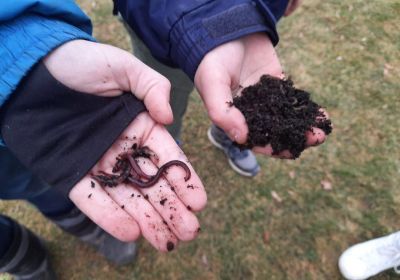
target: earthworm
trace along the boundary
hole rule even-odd
[[[147,188],[152,186],[156,183],[157,183],[159,179],[166,170],[170,167],[174,165],[182,167],[185,170],[186,174],[184,178],[186,182],[190,179],[191,175],[190,169],[188,167],[184,162],[177,160],[173,160],[166,163],[159,168],[157,172],[154,176],[151,176],[151,179],[145,182],[128,176],[127,180],[132,183],[141,188]]]
[[[142,171],[135,159],[135,158],[140,156],[148,158],[154,155],[158,160],[158,158],[148,147],[144,147],[137,150],[131,155],[127,153],[119,156],[115,165],[112,171],[115,172],[121,171],[119,175],[113,174],[109,174],[103,171],[99,171],[100,174],[92,175],[92,178],[99,182],[103,186],[114,187],[121,183],[125,182],[129,182],[140,188],[147,188],[153,186],[166,171],[170,167],[174,165],[182,167],[186,173],[184,178],[187,182],[191,176],[191,172],[188,166],[184,162],[177,160],[173,160],[166,163],[159,168],[156,174],[152,176],[147,174]],[[142,178],[148,181],[142,181],[141,178]]]
[[[142,171],[136,161],[133,157],[134,156],[127,155],[127,158],[129,162],[131,167],[132,167],[132,171],[133,171],[138,175],[139,175],[139,178],[142,177],[147,180],[150,180],[151,178],[152,177],[148,175]]]

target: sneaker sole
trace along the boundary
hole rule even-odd
[[[259,171],[259,169],[254,173],[244,171],[238,168],[233,162],[226,154],[224,149],[223,146],[218,143],[214,138],[211,133],[211,128],[209,128],[207,132],[207,134],[208,138],[213,145],[219,149],[223,151],[226,156],[228,160],[228,162],[232,169],[233,169],[238,173],[243,176],[248,177],[252,177],[256,176]]]

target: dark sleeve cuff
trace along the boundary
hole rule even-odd
[[[199,19],[198,14],[206,14],[205,10],[209,9],[209,5],[215,5],[214,1],[210,1],[212,3],[204,5],[193,11],[183,16],[174,26],[171,33],[171,56],[172,60],[178,62],[180,68],[193,80],[198,66],[205,55],[214,48],[222,44],[252,33],[261,32],[266,32],[274,46],[280,41],[276,29],[276,25],[275,18],[269,10],[267,6],[251,2],[239,4],[228,9],[222,5],[220,12],[217,8],[211,16]]]
[[[2,137],[6,145],[19,160],[34,174],[50,185],[60,190],[67,196],[74,185],[86,175],[135,117],[141,112],[145,110],[144,104],[129,92],[117,97],[100,97],[71,90],[60,83],[50,74],[44,64],[39,62],[21,82],[11,97],[1,109],[0,120]]]

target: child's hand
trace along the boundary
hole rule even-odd
[[[205,207],[207,199],[203,185],[187,158],[163,126],[155,123],[147,113],[141,113],[114,143],[89,173],[97,174],[101,171],[112,174],[112,169],[119,154],[129,151],[134,144],[138,147],[146,146],[157,155],[158,160],[142,158],[138,161],[140,167],[146,174],[155,174],[157,169],[165,163],[174,160],[179,160],[187,164],[191,173],[190,179],[185,181],[185,171],[179,166],[171,166],[166,173],[154,186],[147,188],[141,188],[135,187],[130,184],[120,184],[115,187],[102,187],[88,174],[71,190],[69,196],[76,206],[97,224],[118,239],[125,241],[136,240],[141,234],[156,248],[161,251],[169,251],[175,248],[179,241],[189,241],[196,237],[200,229],[199,223],[194,213],[201,210]]]
[[[74,40],[64,44],[56,49],[47,56],[44,61],[47,68],[55,78],[66,86],[80,92],[84,92],[101,96],[116,96],[120,94],[124,91],[131,92],[139,99],[143,101],[152,118],[156,121],[163,124],[170,124],[173,119],[172,111],[169,103],[170,83],[165,77],[153,70],[129,53],[113,46],[82,40]]]
[[[211,120],[225,131],[229,135],[231,139],[239,143],[245,143],[248,133],[248,128],[243,114],[235,107],[230,105],[233,99],[232,92],[238,91],[240,88],[249,86],[259,81],[260,76],[267,74],[280,78],[284,78],[283,70],[276,52],[272,44],[267,35],[259,33],[255,33],[221,45],[209,52],[203,59],[196,72],[195,79],[195,84],[202,98]],[[307,147],[322,144],[325,140],[326,135],[320,128],[313,128],[313,132],[307,133]],[[253,151],[267,155],[272,155],[273,151],[270,145],[263,147],[256,147]],[[284,151],[277,156],[281,158],[292,158],[292,156],[288,151]],[[328,117],[327,113],[323,113]]]

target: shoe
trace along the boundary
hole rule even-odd
[[[250,150],[246,149],[242,150],[236,146],[232,140],[227,136],[223,130],[214,125],[212,125],[208,130],[207,134],[209,139],[213,145],[222,150],[223,150],[228,159],[230,166],[238,173],[243,176],[252,177],[258,174],[260,167],[254,154]]]
[[[56,276],[52,268],[48,259],[48,255],[43,241],[26,228],[14,222],[14,229],[13,240],[10,247],[4,256],[0,260],[0,273],[6,272],[12,275],[17,280],[55,280]]]
[[[136,257],[137,253],[137,246],[136,242],[123,242],[117,239],[103,230],[97,226],[95,230],[91,233],[87,235],[80,237],[80,240],[96,248],[96,250],[111,262],[117,265],[125,265],[129,263],[133,262]]]
[[[397,273],[399,273],[400,259],[400,231],[395,233],[354,245],[346,250],[342,254],[339,259],[339,270],[346,279],[353,280],[361,280],[366,279],[390,268],[394,268]]]
[[[109,261],[117,265],[125,265],[135,260],[137,253],[137,244],[134,242],[123,242],[117,239],[102,229],[93,222],[77,208],[75,206],[72,210],[65,214],[57,217],[47,217],[55,224],[65,231],[77,237],[83,242],[92,246]]]

